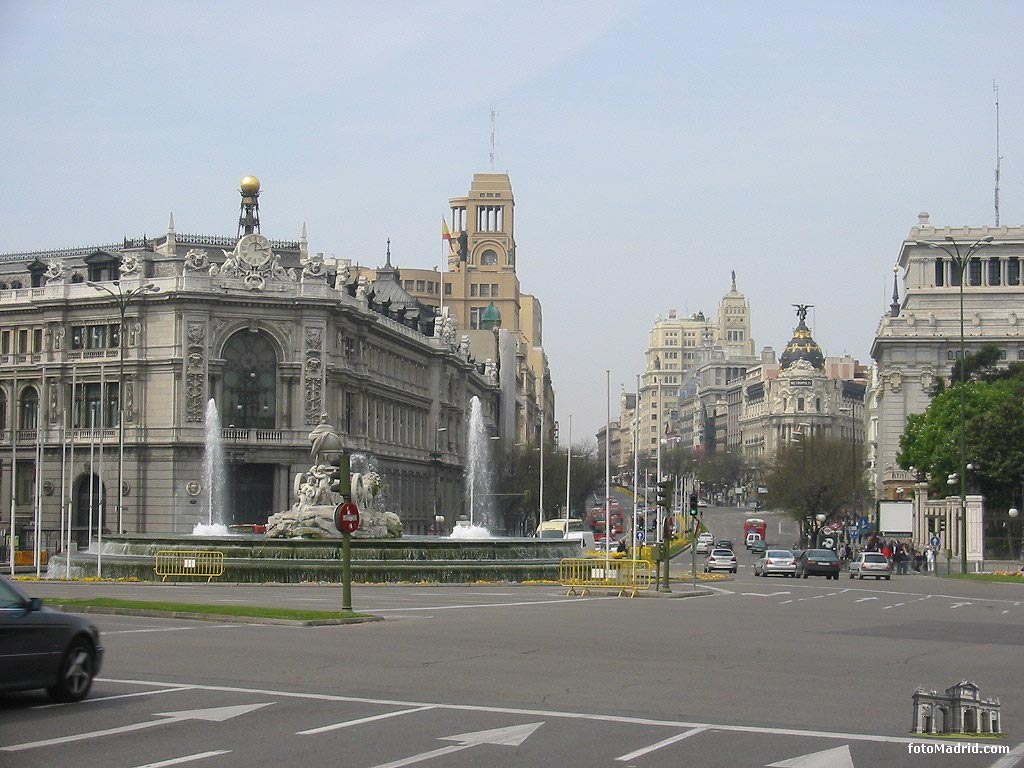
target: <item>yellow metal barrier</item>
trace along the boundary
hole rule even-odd
[[[653,564],[646,560],[636,560],[620,558],[565,558],[560,563],[560,583],[568,589],[567,595],[576,594],[578,587],[584,596],[593,588],[617,590],[619,597],[628,592],[632,598],[638,591],[651,589]]]
[[[219,551],[158,551],[155,556],[154,570],[165,582],[168,577],[176,577],[191,576],[206,577],[209,583],[213,578],[223,575],[225,555]]]

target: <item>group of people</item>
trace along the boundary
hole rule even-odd
[[[882,552],[893,564],[894,572],[898,575],[909,575],[911,570],[917,573],[933,573],[935,569],[936,549],[928,545],[923,550],[915,548],[911,541],[900,541],[895,539],[887,541],[874,536],[867,543],[864,551]],[[854,557],[854,553],[849,544],[845,544],[842,554],[843,559],[849,561]]]

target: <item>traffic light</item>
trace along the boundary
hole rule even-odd
[[[695,493],[689,495],[689,514],[695,517],[699,514],[698,495]]]
[[[657,485],[657,505],[666,510],[670,508],[672,503],[673,489],[673,480],[660,481]]]
[[[939,518],[939,531],[941,532],[945,532],[946,530],[946,519],[944,518]]]

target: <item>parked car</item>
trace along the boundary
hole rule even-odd
[[[731,549],[724,549],[716,547],[710,553],[704,564],[704,572],[707,573],[718,570],[726,570],[736,574],[738,567],[736,556]]]
[[[776,574],[793,577],[796,575],[797,562],[792,551],[786,550],[779,550],[773,549],[765,552],[755,563],[753,569],[755,576],[766,576]]]
[[[877,579],[885,578],[890,581],[892,573],[892,563],[885,555],[879,552],[862,552],[849,564],[849,576],[851,580],[856,577],[862,580],[867,576],[873,576]]]
[[[829,549],[808,549],[803,552],[797,563],[797,575],[806,578],[811,575],[824,576],[828,579],[834,579],[838,580],[840,571],[840,560],[834,551]]]
[[[32,690],[44,687],[52,699],[59,702],[79,701],[87,696],[95,676],[99,672],[104,652],[97,627],[87,619],[43,607],[40,598],[30,598],[7,579],[0,577],[0,691]]]

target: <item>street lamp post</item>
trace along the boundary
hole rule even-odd
[[[967,510],[966,505],[967,483],[965,388],[965,332],[964,309],[964,286],[968,264],[975,253],[993,241],[992,236],[977,240],[963,251],[955,239],[946,235],[945,240],[950,247],[927,241],[915,241],[917,244],[940,250],[949,256],[959,273],[959,296],[960,368],[959,385],[960,437],[959,445],[960,455],[960,497],[961,517],[959,530],[960,535],[961,573],[967,573]]]
[[[111,283],[116,287],[116,291],[105,284],[88,281],[87,285],[97,290],[105,292],[113,298],[117,305],[119,313],[119,361],[117,406],[118,430],[117,510],[118,534],[124,531],[122,514],[123,508],[124,440],[124,420],[123,407],[124,385],[124,360],[126,325],[126,310],[131,300],[140,295],[158,292],[159,288],[150,282],[126,291],[122,290],[120,281],[116,280]]]
[[[1019,514],[1019,510],[1015,507],[1011,507],[1008,511],[1009,518],[1016,520]],[[1021,539],[1021,548],[1020,555],[1023,560],[1024,558],[1024,532],[1022,532]],[[1013,555],[1012,546],[1011,545],[1010,552],[1011,558]],[[1022,523],[1022,528],[1024,528],[1024,523]]]

